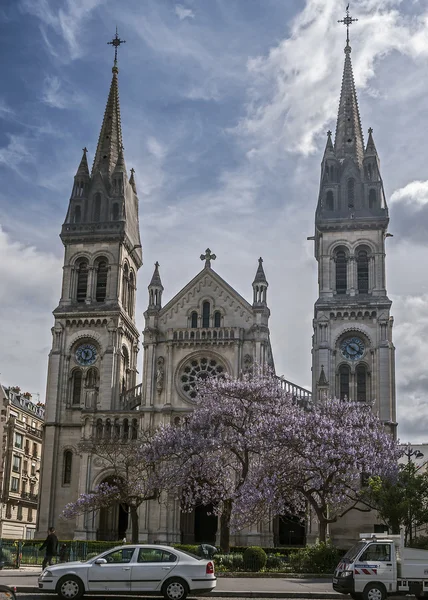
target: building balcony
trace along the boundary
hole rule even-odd
[[[38,501],[38,494],[36,494],[28,492],[22,492],[21,494],[21,498],[29,502],[37,503]]]
[[[27,424],[26,429],[27,434],[32,436],[38,439],[42,439],[43,433],[42,431],[38,429],[28,425]]]
[[[242,328],[234,327],[219,327],[217,328],[190,328],[172,329],[168,331],[168,341],[170,340],[177,343],[187,345],[195,345],[203,343],[218,344],[223,345],[233,343],[240,340],[243,340],[244,335],[244,331]]]
[[[122,393],[120,397],[121,403],[121,410],[126,411],[131,411],[135,410],[137,406],[141,405],[142,399],[142,384],[140,384]]]

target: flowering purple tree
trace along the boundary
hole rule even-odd
[[[131,519],[132,543],[138,543],[139,523],[138,508],[144,501],[157,498],[159,493],[154,480],[154,470],[152,465],[142,459],[147,448],[150,444],[151,436],[147,433],[142,433],[138,439],[132,440],[123,440],[113,435],[112,439],[102,440],[94,438],[81,444],[80,450],[99,457],[103,462],[108,479],[97,486],[92,492],[81,494],[77,500],[66,505],[61,516],[67,518],[73,518],[80,514],[119,504],[128,511]]]
[[[272,439],[271,450],[264,457],[262,465],[264,476],[260,478],[260,485],[247,500],[248,507],[264,504],[269,506],[278,514],[291,511],[297,514],[304,512],[307,504],[314,511],[318,520],[320,541],[325,541],[327,526],[353,509],[364,511],[371,509],[363,505],[366,490],[362,482],[365,476],[393,477],[396,473],[399,453],[398,444],[386,430],[384,425],[373,412],[369,404],[326,399],[307,409],[294,410],[287,416],[287,422],[272,418],[264,434]]]
[[[241,379],[223,378],[211,378],[200,384],[196,408],[180,426],[164,426],[154,436],[146,460],[157,465],[158,487],[171,492],[181,491],[181,510],[190,511],[198,504],[213,504],[215,513],[220,515],[220,545],[223,551],[229,551],[231,525],[248,526],[257,520],[256,507],[250,513],[247,509],[246,498],[249,490],[256,487],[255,477],[261,477],[263,471],[261,462],[265,453],[267,440],[262,433],[269,428],[269,422],[273,419],[279,420],[294,409],[291,399],[280,387],[276,378],[271,373],[265,374],[259,372],[254,375],[243,375]]]

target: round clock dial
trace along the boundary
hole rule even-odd
[[[83,366],[87,366],[92,364],[96,361],[97,357],[97,350],[95,346],[91,344],[81,344],[77,349],[75,353],[76,361]]]
[[[358,337],[351,337],[347,338],[342,342],[340,347],[343,357],[349,360],[355,360],[360,359],[363,355],[365,350],[365,346],[362,340]]]

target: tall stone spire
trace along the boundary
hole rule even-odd
[[[253,284],[253,307],[262,305],[267,306],[267,292],[268,284],[265,273],[263,267],[263,260],[260,256],[258,266]]]
[[[349,41],[349,26],[358,19],[353,19],[349,14],[349,6],[348,4],[346,16],[340,22],[345,24],[347,28],[347,36],[345,50],[345,58],[341,92],[336,129],[335,143],[334,147],[337,159],[342,159],[350,157],[361,167],[364,151],[364,144],[359,111],[352,66],[351,57],[351,47]]]
[[[104,116],[92,169],[92,175],[99,171],[104,174],[110,175],[117,163],[122,145],[122,135],[119,98],[118,79],[118,69],[116,59],[112,71],[112,79]]]
[[[162,293],[164,289],[161,280],[159,272],[159,264],[156,260],[155,269],[150,283],[148,287],[149,295],[149,309],[161,310],[162,305]]]

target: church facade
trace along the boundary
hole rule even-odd
[[[204,268],[174,297],[164,304],[161,276],[158,262],[148,289],[148,307],[144,314],[142,384],[136,381],[139,335],[135,322],[136,275],[143,262],[139,229],[137,192],[133,169],[128,176],[123,151],[118,85],[118,67],[115,59],[110,90],[92,170],[88,166],[85,148],[75,179],[61,236],[65,251],[61,300],[54,312],[53,341],[49,359],[38,531],[40,537],[53,524],[63,539],[123,539],[130,527],[127,513],[119,507],[67,520],[58,519],[65,505],[109,478],[101,460],[82,450],[81,442],[96,435],[108,438],[115,432],[123,439],[137,437],[138,431],[164,423],[178,423],[194,406],[197,382],[211,375],[226,373],[236,377],[256,363],[274,366],[269,331],[268,283],[260,257],[252,287],[252,302],[244,298],[213,269],[214,254],[208,249],[200,256]],[[374,408],[393,431],[395,420],[394,347],[392,343],[391,301],[387,297],[385,279],[385,242],[389,218],[372,131],[364,147],[348,41],[345,51],[345,64],[334,145],[329,132],[322,165],[320,190],[315,220],[315,252],[319,275],[319,297],[315,304],[312,356],[313,400],[325,395],[367,402],[374,399]],[[140,506],[140,541],[183,542],[216,542],[216,524],[210,516],[211,507],[197,507],[192,514],[182,514],[175,500],[166,505],[151,500]],[[298,522],[289,527],[276,518],[267,523],[257,524],[235,537],[233,543],[266,545],[302,543],[304,535]],[[282,383],[292,394],[309,398],[312,393],[288,382]],[[374,515],[367,516],[364,526],[373,531]],[[344,524],[348,530],[357,527],[349,516]],[[342,540],[343,529],[336,532]]]

